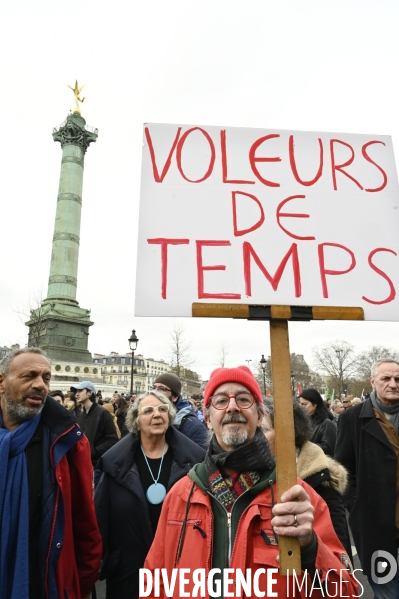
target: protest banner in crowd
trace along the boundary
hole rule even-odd
[[[399,197],[397,176],[391,140],[388,136],[357,134],[308,132],[163,124],[145,124],[144,129],[135,313],[140,316],[190,316],[192,302],[215,302],[323,306],[361,306],[366,320],[398,320],[399,302],[396,292],[399,286]]]

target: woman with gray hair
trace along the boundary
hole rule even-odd
[[[97,465],[103,473],[95,494],[95,502],[98,521],[103,541],[103,562],[100,579],[106,579],[106,599],[136,599],[139,595],[139,569],[143,567],[145,558],[153,540],[166,492],[197,463],[203,461],[205,454],[204,450],[172,426],[176,412],[172,404],[162,393],[151,391],[138,397],[128,410],[125,423],[129,433],[102,456]]]

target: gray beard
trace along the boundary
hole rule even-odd
[[[231,426],[226,430],[222,430],[222,437],[223,443],[227,446],[238,447],[246,443],[248,438],[248,434],[247,430],[240,427],[235,427]]]
[[[4,394],[4,400],[5,410],[9,418],[15,423],[20,424],[37,416],[42,410],[44,406],[44,401],[39,407],[28,407],[20,403],[9,402]]]

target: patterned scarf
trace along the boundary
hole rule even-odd
[[[258,428],[254,437],[251,441],[229,452],[224,451],[218,443],[215,434],[212,438],[205,459],[205,466],[207,471],[211,492],[222,504],[229,513],[234,503],[239,496],[247,490],[253,487],[260,479],[259,471],[275,469],[275,460],[268,443],[262,431]],[[235,470],[229,477],[224,474],[224,467]]]
[[[259,481],[260,477],[257,472],[242,472],[244,473],[235,472],[224,478],[219,470],[216,468],[209,478],[210,490],[213,496],[219,500],[228,512],[231,512],[233,506],[237,498],[248,489],[253,487]]]

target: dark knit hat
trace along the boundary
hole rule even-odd
[[[153,383],[157,383],[164,384],[169,387],[175,396],[179,397],[181,394],[181,388],[182,386],[179,377],[174,374],[170,372],[165,372],[157,377]]]
[[[250,370],[247,366],[240,366],[236,368],[219,368],[213,371],[207,384],[204,393],[204,408],[208,407],[210,402],[210,398],[218,387],[224,383],[229,382],[235,382],[243,384],[254,396],[263,409],[263,401],[261,388]]]

